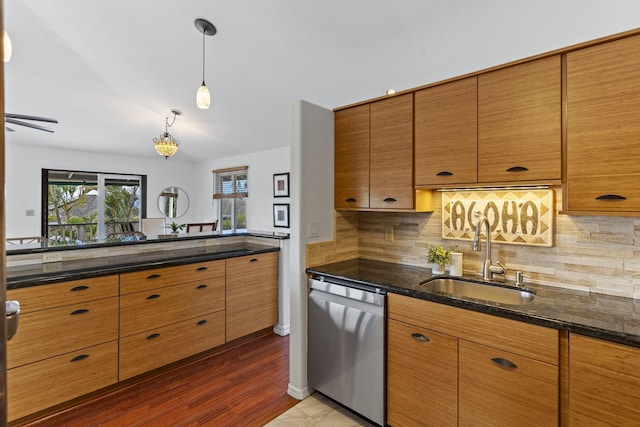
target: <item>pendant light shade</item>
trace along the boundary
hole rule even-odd
[[[210,93],[205,83],[205,36],[211,36],[216,34],[217,30],[210,22],[204,19],[197,18],[194,23],[197,30],[203,34],[202,45],[202,67],[203,69],[202,84],[199,88],[196,95],[196,102],[198,108],[205,109],[209,109],[211,98]]]
[[[4,29],[3,42],[3,58],[4,62],[9,62],[11,58],[12,54],[12,45],[11,40],[7,31],[5,30]]]
[[[173,120],[170,124],[167,116],[165,119],[165,132],[158,138],[153,139],[155,149],[158,154],[164,156],[166,160],[169,157],[174,155],[178,151],[179,143],[168,131],[168,127],[171,127],[174,123],[177,116],[182,114],[180,110],[172,109],[173,116]]]
[[[208,109],[210,105],[210,99],[211,101],[210,93],[203,80],[201,87],[200,85],[196,95],[196,99],[197,107],[203,109]]]

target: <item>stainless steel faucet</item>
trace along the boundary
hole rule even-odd
[[[480,237],[482,225],[485,225],[486,245],[487,246],[482,271],[483,279],[487,280],[491,280],[495,274],[506,275],[506,267],[498,261],[495,263],[498,265],[493,265],[491,259],[491,227],[488,218],[476,212],[478,218],[475,230],[475,236],[473,242],[473,251],[481,251]]]

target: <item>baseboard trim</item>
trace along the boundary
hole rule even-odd
[[[299,400],[303,400],[311,394],[311,389],[308,387],[301,389],[295,387],[290,383],[289,382],[287,394]]]
[[[273,332],[278,335],[283,336],[289,335],[290,333],[290,325],[286,325],[276,324],[273,328]]]

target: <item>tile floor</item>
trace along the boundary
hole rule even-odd
[[[374,425],[357,416],[334,402],[318,393],[314,393],[269,423],[265,427],[365,427],[374,427]]]

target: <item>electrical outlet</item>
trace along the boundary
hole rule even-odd
[[[33,209],[27,209],[26,212],[26,216],[35,216],[35,210]]]
[[[47,273],[58,272],[62,271],[62,262],[52,262],[43,265],[42,268],[43,273]]]
[[[43,254],[43,258],[42,262],[44,263],[61,262],[62,260],[62,253],[60,252],[49,252]]]

